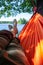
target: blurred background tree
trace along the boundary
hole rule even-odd
[[[17,13],[26,12],[30,12],[28,13],[32,12],[32,9],[34,5],[33,6],[32,0],[0,0],[0,16],[1,18],[3,14],[5,17],[9,16],[13,15],[11,16],[17,15]],[[34,0],[35,5],[36,4],[36,0]]]
[[[26,19],[22,18],[24,19],[20,18],[20,20],[18,20],[18,24],[26,24],[27,23]]]

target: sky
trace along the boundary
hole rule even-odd
[[[21,14],[17,14],[17,15],[12,17],[12,16],[4,18],[6,17],[2,16],[0,19],[0,21],[13,21],[15,18],[17,21],[21,18],[25,18],[27,21],[31,18],[32,14],[28,13],[19,13]]]

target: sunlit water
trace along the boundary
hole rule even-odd
[[[6,29],[4,30],[9,30],[8,26],[9,24],[4,24],[0,24],[0,30]],[[21,31],[24,26],[24,24],[18,24],[17,26],[19,33]],[[12,25],[14,24],[10,24],[11,25]]]

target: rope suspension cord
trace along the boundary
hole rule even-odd
[[[36,13],[37,9],[37,5],[36,0],[32,0],[33,10],[34,13]]]
[[[32,0],[33,7],[35,7],[34,0]]]

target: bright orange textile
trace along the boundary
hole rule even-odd
[[[18,38],[20,39],[20,43],[25,52],[28,59],[30,63],[30,65],[43,65],[43,18],[40,14],[36,13],[36,15],[35,13],[26,25],[25,25],[20,33]]]

